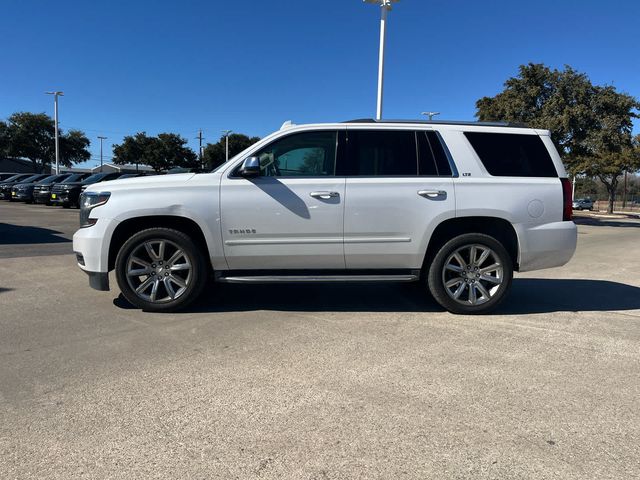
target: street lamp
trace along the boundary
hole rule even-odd
[[[223,135],[225,136],[226,144],[226,160],[224,161],[228,162],[229,160],[229,139],[228,141],[229,135],[232,131],[233,130],[222,130]]]
[[[434,118],[433,117],[440,114],[440,112],[437,112],[429,111],[427,112],[422,112],[422,115],[428,116],[429,121],[430,121]]]
[[[54,111],[55,133],[55,162],[56,160],[55,169],[55,173],[59,175],[59,140],[58,117],[58,96],[64,96],[63,92],[59,91],[54,91],[50,92],[44,92],[50,95],[54,95]]]
[[[103,170],[103,140],[108,138],[103,136],[99,136],[96,138],[100,139],[100,171],[102,174]]]
[[[363,0],[364,2],[379,5],[381,8],[380,37],[379,57],[378,76],[377,106],[376,119],[381,121],[382,115],[383,94],[384,72],[385,44],[386,36],[386,22],[388,11],[392,10],[392,4],[397,2],[400,0]]]

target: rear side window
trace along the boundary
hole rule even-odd
[[[411,131],[373,130],[349,130],[347,134],[347,163],[342,167],[346,171],[338,173],[341,175],[354,176],[416,176],[418,172],[418,164],[415,133]]]
[[[490,175],[495,176],[544,177],[557,177],[557,173],[552,160],[542,140],[538,135],[508,134],[499,133],[465,132],[466,136]]]
[[[452,176],[451,167],[439,137],[437,133],[433,131],[416,131],[418,148],[419,162],[419,175],[424,176]]]

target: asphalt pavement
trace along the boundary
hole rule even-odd
[[[321,285],[273,286],[211,285],[201,300],[185,313],[153,314],[130,309],[117,293],[91,291],[86,276],[75,267],[69,240],[77,224],[77,211],[0,203],[0,478],[27,478],[412,479],[623,479],[640,477],[640,221],[580,217],[578,252],[565,267],[517,275],[510,297],[496,314],[478,317],[452,315],[441,310],[419,285]]]

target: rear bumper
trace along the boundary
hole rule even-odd
[[[571,259],[575,252],[577,241],[577,227],[573,222],[568,221],[550,223],[531,227],[521,224],[516,226],[520,250],[519,271],[523,272],[561,266],[565,264]]]

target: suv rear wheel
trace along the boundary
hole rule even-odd
[[[491,236],[477,233],[461,234],[445,243],[437,253],[429,268],[428,275],[428,286],[435,300],[449,312],[461,314],[483,314],[495,309],[505,297],[511,285],[513,274],[513,263],[510,256],[502,244]]]
[[[134,305],[146,311],[161,312],[171,311],[184,307],[193,301],[201,292],[205,284],[207,270],[203,255],[200,250],[187,235],[179,231],[166,228],[150,228],[137,233],[127,240],[118,252],[115,265],[117,282],[125,298]]]

